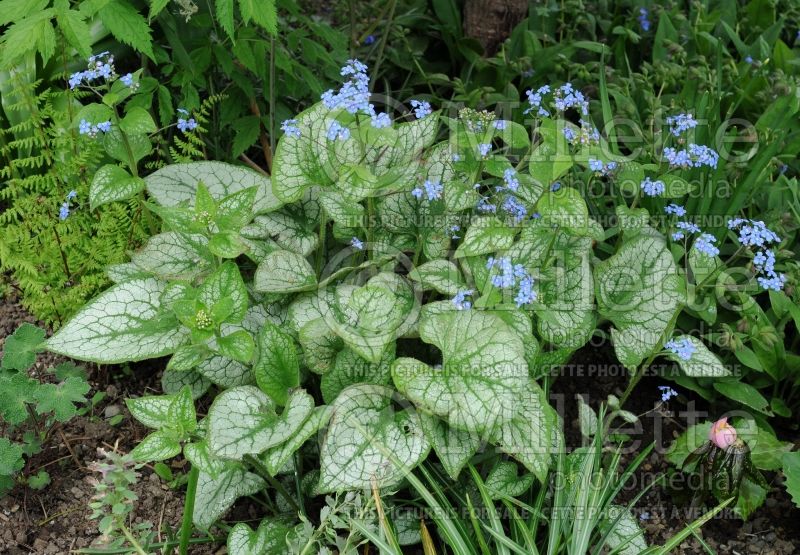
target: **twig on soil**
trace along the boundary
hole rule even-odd
[[[65,436],[60,426],[57,431],[61,439],[79,469],[86,470],[84,466],[83,466],[71,447],[70,443]]]

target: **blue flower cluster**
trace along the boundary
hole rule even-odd
[[[84,83],[88,84],[92,81],[99,79],[104,79],[109,82],[115,76],[114,57],[107,51],[90,56],[88,60],[87,70],[71,74],[68,81],[70,89],[74,89]]]
[[[414,111],[416,119],[422,119],[426,117],[432,113],[432,111],[430,103],[426,101],[415,100],[411,100],[410,103]]]
[[[337,92],[330,88],[321,95],[321,99],[326,107],[330,109],[344,109],[353,114],[359,111],[369,112],[369,77],[367,73],[367,66],[358,60],[350,59],[341,69],[340,74],[344,77],[350,77]]]
[[[515,302],[518,307],[534,302],[537,298],[537,294],[534,290],[534,280],[521,264],[512,264],[510,258],[504,257],[497,259],[490,257],[487,261],[486,268],[492,271],[491,283],[496,287],[504,289],[518,288],[515,297]]]
[[[505,130],[507,126],[507,121],[503,120],[497,120],[493,122],[493,125],[496,130]]]
[[[553,94],[554,98],[554,105],[558,111],[563,112],[568,109],[573,108],[581,112],[584,116],[588,115],[589,103],[581,92],[575,89],[572,84],[568,82],[555,90]]]
[[[418,187],[412,190],[411,193],[415,198],[420,199],[425,195],[429,201],[442,199],[443,187],[441,182],[426,180],[422,187]]]
[[[671,215],[675,215],[679,217],[682,217],[686,215],[686,211],[683,206],[673,203],[664,208],[665,214]]]
[[[462,290],[457,293],[451,300],[453,304],[457,310],[468,310],[472,308],[472,302],[466,298],[472,296],[474,292],[473,290]]]
[[[575,145],[579,144],[582,145],[597,144],[600,139],[599,131],[587,121],[579,119],[580,129],[576,131],[570,127],[564,127],[562,133],[570,144]]]
[[[780,243],[780,239],[778,235],[766,227],[764,221],[735,218],[728,221],[728,229],[737,230],[740,243],[751,248],[758,247],[753,259],[753,264],[759,275],[756,280],[765,289],[777,291],[781,290],[785,284],[786,280],[785,274],[780,274],[775,271],[775,252],[767,245]]]
[[[480,200],[476,203],[476,208],[479,212],[486,213],[495,213],[497,209],[496,205],[492,204],[489,200],[488,197],[482,196]]]
[[[91,123],[84,119],[82,119],[79,124],[79,134],[83,135],[87,135],[92,138],[95,138],[100,132],[105,133],[109,132],[112,126],[111,120],[109,120],[92,125]]]
[[[692,143],[688,145],[688,149],[680,150],[670,147],[664,148],[663,155],[670,165],[674,167],[684,167],[682,168],[707,166],[711,168],[716,168],[718,163],[719,157],[718,153],[709,147]]]
[[[535,109],[540,117],[550,117],[550,112],[542,106],[544,95],[549,94],[551,90],[550,86],[544,85],[535,91],[531,90],[526,91],[526,95],[531,106],[524,111],[525,114],[529,113]]]
[[[372,127],[377,129],[391,127],[391,119],[387,113],[382,112],[380,113],[373,113],[371,116],[371,123]]]
[[[510,194],[503,202],[502,207],[506,212],[513,216],[516,222],[518,223],[524,219],[527,215],[527,209],[517,198]]]
[[[654,181],[649,178],[651,177],[647,177],[641,182],[640,187],[644,194],[651,197],[659,196],[663,194],[665,190],[665,184],[663,181],[659,180]]]
[[[350,137],[350,130],[348,127],[342,126],[339,122],[334,120],[330,124],[326,133],[327,139],[331,141],[339,140],[344,141],[348,140]]]
[[[668,116],[666,119],[666,123],[670,126],[670,131],[673,136],[677,137],[687,130],[695,128],[699,123],[694,119],[692,114],[687,113],[683,113],[672,116]]]
[[[661,398],[662,402],[667,402],[673,397],[677,397],[678,393],[672,387],[668,386],[658,386],[658,390],[659,390],[661,394]]]
[[[352,237],[350,244],[353,247],[359,250],[363,250],[364,248],[364,244],[360,239],[356,237]]]
[[[505,184],[505,188],[513,192],[517,192],[519,187],[519,181],[516,176],[517,176],[517,172],[512,168],[507,168],[504,172],[503,179]],[[497,189],[499,190],[503,190],[503,186]]]
[[[194,118],[190,117],[186,118],[190,113],[186,110],[179,107],[178,111],[181,116],[177,121],[177,126],[180,131],[184,133],[196,129],[198,126],[198,124]]]
[[[694,246],[696,250],[710,257],[718,256],[720,252],[718,247],[713,243],[716,243],[716,238],[708,233],[702,233],[695,241]]]
[[[482,157],[486,157],[489,153],[491,151],[492,145],[489,143],[482,143],[477,145],[477,149],[480,156]]]
[[[648,32],[651,27],[651,23],[648,18],[649,13],[646,7],[641,7],[639,11],[639,16],[636,17],[638,21],[643,32]]]
[[[618,166],[616,162],[612,161],[604,164],[601,160],[590,158],[589,157],[588,162],[589,169],[596,173],[606,176],[615,170]]]
[[[70,201],[74,199],[77,195],[77,192],[75,190],[71,190],[66,196],[66,200],[61,204],[59,212],[59,219],[62,221],[66,220],[70,214]]]
[[[281,130],[288,136],[295,138],[300,138],[301,134],[301,130],[298,126],[298,122],[297,119],[286,119],[281,124]]]
[[[685,361],[690,360],[696,349],[692,342],[686,338],[684,338],[679,341],[673,340],[669,341],[663,346],[668,350],[677,355],[681,359]]]

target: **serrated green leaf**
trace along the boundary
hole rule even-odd
[[[14,333],[6,338],[3,347],[3,353],[0,365],[3,369],[25,371],[29,369],[35,362],[37,353],[43,350],[45,336],[46,334],[44,330],[34,325],[27,323],[23,323],[18,327]]]
[[[303,390],[296,390],[291,394],[283,411],[280,416],[275,413],[272,402],[261,390],[252,386],[241,386],[226,390],[217,397],[209,410],[208,421],[208,444],[212,453],[223,458],[239,459],[248,454],[259,454],[270,448],[281,444],[295,434],[310,415],[314,407],[314,399]]]
[[[156,61],[152,49],[152,40],[150,35],[151,31],[145,18],[131,5],[120,0],[110,0],[99,9],[98,14],[106,27],[118,40],[147,55],[151,60]]]
[[[61,9],[56,5],[56,16],[59,28],[70,45],[75,48],[81,57],[88,58],[91,54],[91,34],[88,26],[87,26],[81,13],[77,11],[69,9]],[[5,8],[0,8],[1,12]]]
[[[160,297],[167,283],[151,278],[133,280],[114,285],[84,307],[52,337],[46,343],[48,350],[80,360],[89,360],[100,363],[116,363],[154,358],[170,354],[189,339],[189,331],[180,326],[174,316],[163,314],[160,309]]]
[[[0,475],[10,476],[14,474],[23,467],[24,461],[22,457],[23,451],[21,446],[8,440],[6,437],[0,437]]]
[[[100,206],[113,202],[130,198],[144,189],[145,183],[141,178],[131,176],[127,171],[120,167],[112,164],[107,164],[98,169],[93,178],[90,189],[90,201],[91,209],[93,210]]]
[[[233,0],[214,0],[215,8],[216,18],[220,25],[232,41],[234,38],[234,4]]]
[[[429,444],[421,430],[417,416],[405,410],[394,410],[391,405],[394,393],[391,388],[366,384],[350,386],[343,390],[331,406],[333,412],[321,451],[321,469],[319,490],[323,492],[370,488],[374,483],[378,487],[389,487],[395,484],[428,454]],[[397,465],[384,452],[392,452],[401,465]]]
[[[30,378],[24,373],[17,373],[15,374],[6,374],[0,375],[0,414],[5,422],[14,425],[24,422],[29,416],[27,404],[35,402],[35,395],[40,384],[35,380]]]
[[[41,384],[35,392],[34,397],[37,402],[36,410],[39,415],[53,412],[56,419],[61,422],[65,422],[72,418],[77,412],[76,404],[81,404],[86,402],[85,396],[91,388],[86,381],[78,377],[70,377],[58,385],[49,383]]]
[[[612,337],[617,357],[627,369],[634,368],[657,347],[662,340],[669,324],[685,296],[674,262],[662,239],[650,236],[637,236],[623,244],[615,255],[597,265],[595,269],[595,290],[599,313],[613,322]]]
[[[783,473],[786,478],[785,485],[788,492],[796,506],[800,507],[800,451],[786,452],[782,455]]]

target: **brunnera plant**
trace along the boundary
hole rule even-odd
[[[50,351],[102,364],[170,356],[163,380],[164,395],[129,400],[132,415],[153,430],[132,452],[139,461],[159,461],[182,454],[189,460],[194,524],[206,530],[239,498],[270,487],[286,503],[298,508],[279,480],[306,468],[295,485],[309,495],[368,489],[396,490],[413,469],[428,458],[455,480],[476,453],[489,450],[498,464],[511,464],[528,479],[544,481],[563,440],[559,419],[538,380],[588,341],[600,321],[609,321],[616,355],[635,377],[656,357],[664,354],[690,376],[722,376],[728,371],[698,337],[673,333],[686,300],[687,280],[675,258],[715,261],[714,238],[667,220],[661,230],[649,225],[648,210],[618,202],[620,228],[612,235],[591,216],[583,194],[567,180],[575,172],[636,183],[637,195],[678,198],[690,190],[682,170],[716,165],[713,150],[696,145],[669,154],[669,163],[643,165],[612,155],[589,118],[588,101],[569,85],[530,91],[526,125],[468,109],[449,119],[422,100],[412,100],[413,118],[400,123],[371,105],[366,67],[354,60],[342,69],[345,85],[282,126],[285,134],[276,147],[272,177],[218,161],[169,165],[144,178],[153,211],[165,227],[125,263],[108,268],[114,285],[91,302],[46,342]],[[219,388],[206,417],[198,422],[194,404],[213,384]],[[316,461],[312,470],[300,464],[304,453]],[[565,119],[568,112],[581,117],[578,126]]]

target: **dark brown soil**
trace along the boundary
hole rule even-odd
[[[781,485],[783,476],[779,473],[765,476],[772,487],[765,503],[745,523],[729,511],[724,511],[705,525],[698,534],[709,547],[719,554],[746,554],[779,555],[795,553],[800,547],[800,512]],[[622,491],[620,501],[626,504],[659,475],[671,470],[662,453],[687,427],[686,419],[687,403],[694,402],[693,411],[703,411],[707,407],[688,392],[676,387],[681,395],[654,412],[661,399],[657,387],[669,383],[654,377],[645,377],[639,383],[624,408],[641,416],[642,429],[636,433],[627,432],[642,448],[655,441],[656,447],[632,478],[629,487]],[[609,394],[621,395],[627,383],[627,375],[615,359],[611,347],[584,347],[562,370],[551,391],[551,400],[555,406],[562,402],[567,441],[570,446],[581,445],[576,395],[580,395],[596,410]],[[662,486],[654,486],[635,506],[634,513],[643,517],[641,522],[650,545],[661,545],[702,514],[691,510]],[[689,537],[675,553],[699,555],[708,553],[696,538]],[[623,457],[623,466],[639,453],[638,449]],[[798,442],[797,436],[780,439]]]

